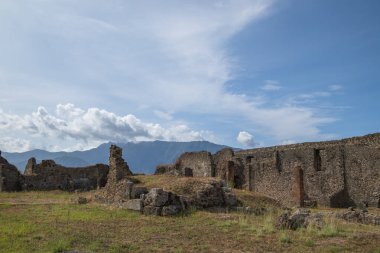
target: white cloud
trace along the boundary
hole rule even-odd
[[[255,145],[253,136],[249,133],[245,131],[240,131],[237,137],[237,141],[242,145],[246,147],[253,147]]]
[[[266,84],[260,88],[263,90],[268,91],[277,91],[281,89],[282,88],[279,84],[279,82],[272,80],[268,80],[264,83]]]
[[[37,111],[23,116],[5,113],[0,110],[0,130],[7,131],[17,131],[28,135],[41,137],[56,138],[63,140],[70,139],[77,141],[77,144],[72,148],[85,148],[90,144],[110,141],[117,142],[152,140],[184,141],[201,140],[209,133],[191,130],[186,124],[175,124],[171,123],[169,127],[164,127],[159,124],[146,122],[143,121],[131,114],[120,116],[108,111],[97,108],[90,108],[86,110],[76,107],[72,104],[58,104],[56,114],[51,114],[43,107],[38,107]],[[27,150],[30,146],[30,141],[22,142],[16,139],[13,147],[10,139],[2,139],[2,145],[4,149],[18,150]],[[52,146],[55,150],[60,148]]]
[[[15,152],[22,152],[30,150],[31,146],[31,145],[30,141],[18,138],[14,138],[4,137],[5,138],[0,138],[0,151]]]
[[[92,145],[100,140],[142,140],[147,139],[188,140],[201,139],[206,132],[190,130],[185,115],[205,116],[206,120],[200,128],[217,124],[217,119],[232,121],[236,118],[254,128],[256,132],[274,139],[278,142],[289,138],[299,140],[325,138],[319,127],[332,121],[329,117],[320,116],[317,110],[294,104],[280,104],[275,106],[254,96],[233,93],[225,85],[234,79],[236,71],[240,67],[226,46],[229,39],[252,23],[270,13],[275,2],[270,0],[179,1],[172,0],[158,1],[127,1],[111,0],[107,1],[93,0],[21,1],[5,0],[0,3],[0,46],[2,56],[0,60],[0,90],[18,90],[7,94],[6,101],[0,96],[3,108],[19,112],[5,115],[6,119],[0,117],[0,127],[17,128],[33,135],[77,139]],[[161,124],[143,122],[134,115],[153,114],[164,120],[172,122],[175,115],[185,122],[165,127]],[[49,114],[43,106],[33,113],[20,116],[28,108],[34,108],[41,104],[51,109],[58,103],[63,103],[56,108],[56,115]],[[277,90],[281,87],[276,81],[267,81],[266,90]],[[63,147],[60,141],[51,144],[53,148]],[[80,106],[69,105],[67,101]],[[100,108],[82,109],[95,106]]]

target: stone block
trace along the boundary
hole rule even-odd
[[[130,197],[132,199],[136,199],[140,198],[142,194],[144,194],[148,193],[148,191],[146,187],[138,186],[134,186],[131,192]]]
[[[135,184],[131,181],[127,181],[126,185],[125,194],[128,199],[132,199],[133,197],[131,196],[133,191],[134,185]]]
[[[169,198],[169,193],[162,190],[164,189],[161,188],[152,188],[145,196],[144,202],[144,206],[150,206],[161,207],[165,205],[168,202]]]
[[[140,199],[132,199],[128,200],[125,204],[125,206],[127,209],[141,212],[143,211],[143,201]]]

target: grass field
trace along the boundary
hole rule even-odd
[[[296,231],[288,231],[276,230],[273,226],[273,220],[278,211],[275,207],[264,216],[247,215],[240,213],[213,213],[192,210],[175,217],[159,217],[143,216],[136,212],[124,210],[91,202],[85,205],[75,204],[74,200],[79,195],[55,191],[54,192],[0,193],[0,252],[62,252],[68,250],[79,250],[85,252],[372,252],[380,253],[380,227],[348,223],[338,220],[328,220],[326,225],[321,230],[311,229],[304,229]],[[238,192],[238,194],[249,200],[249,193]]]

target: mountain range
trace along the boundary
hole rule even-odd
[[[185,152],[198,151],[207,151],[214,153],[228,146],[220,145],[205,141],[181,142],[154,141],[152,142],[141,142],[135,143],[131,142],[125,143],[115,143],[123,149],[123,157],[127,162],[131,170],[136,173],[143,173],[150,174],[154,172],[156,165],[161,164],[173,163],[179,155]],[[84,151],[62,152],[53,152],[37,149],[25,152],[19,153],[2,152],[2,156],[17,167],[22,173],[24,170],[28,159],[32,157],[36,158],[37,162],[48,159],[52,159],[57,163],[69,167],[81,167],[99,163],[108,164],[109,152],[109,148],[112,143],[104,143],[96,148]]]

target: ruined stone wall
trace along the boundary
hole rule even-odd
[[[179,173],[180,175],[191,174],[196,177],[208,177],[215,176],[215,171],[214,167],[213,160],[211,153],[204,151],[200,152],[187,152],[181,155],[177,160],[175,164],[175,168]]]
[[[126,178],[127,176],[131,176],[132,174],[127,163],[126,163],[122,157],[122,149],[119,147],[115,145],[111,145],[110,147],[109,166],[110,170],[107,179],[108,185],[114,185],[121,180]]]
[[[212,156],[206,152],[184,153],[177,161],[174,167],[170,165],[160,169],[162,173],[171,173],[177,169],[190,168],[195,176],[215,176],[223,179],[237,188],[241,188],[265,194],[288,206],[302,206],[315,205],[337,207],[342,207],[354,205],[359,206],[367,205],[380,207],[380,134],[372,134],[361,137],[355,137],[338,141],[314,142],[245,150],[234,152],[230,149],[224,149]]]
[[[179,175],[179,174],[175,168],[174,164],[161,164],[156,166],[155,175],[160,175],[164,174],[169,175]]]
[[[369,146],[347,146],[345,152],[345,158],[346,176],[345,178],[347,186],[347,192],[350,197],[355,203],[372,206],[376,206],[380,208],[380,144],[379,147]]]
[[[107,178],[107,183],[104,190],[104,198],[115,201],[121,201],[125,196],[125,191],[128,184],[128,176],[134,175],[129,168],[128,164],[126,163],[122,157],[122,149],[115,145],[111,145],[110,149],[109,162],[109,172]]]
[[[37,164],[36,159],[33,157],[29,159],[26,166],[24,171],[24,175],[33,175],[37,173],[37,166],[36,166]]]
[[[304,205],[315,203],[321,206],[342,207],[353,205],[360,206],[364,205],[379,206],[380,188],[380,134],[374,134],[362,137],[356,137],[339,141],[319,142],[298,144],[240,151],[234,155],[243,159],[249,157],[250,162],[244,165],[245,174],[249,183],[244,188],[267,194],[286,205]]]
[[[16,191],[21,190],[22,176],[14,165],[8,163],[8,162],[5,158],[1,157],[1,150],[0,152],[0,192],[5,191]]]
[[[229,148],[226,148],[219,151],[214,155],[213,156],[213,162],[217,170],[215,170],[215,176],[223,179],[229,181],[229,180],[233,180],[233,175],[231,175],[231,171],[229,171],[228,161],[232,161],[234,154],[233,150]]]
[[[43,160],[40,164],[36,164],[33,158],[28,161],[25,172],[22,188],[25,190],[53,190],[57,189],[64,190],[77,190],[75,189],[87,190],[96,189],[105,186],[109,169],[107,165],[99,164],[91,166],[78,168],[68,168],[57,164],[52,160]]]
[[[313,148],[295,149],[276,151],[265,149],[259,149],[250,152],[250,162],[244,165],[245,175],[248,175],[246,189],[266,194],[278,200],[285,205],[294,206],[292,205],[302,206],[306,202],[316,202],[321,205],[326,206],[330,206],[333,198],[345,191],[343,160],[342,148],[338,147],[330,147],[319,151]],[[341,205],[335,199],[335,205]],[[245,153],[242,157],[246,157]],[[241,154],[236,155],[241,157]]]

